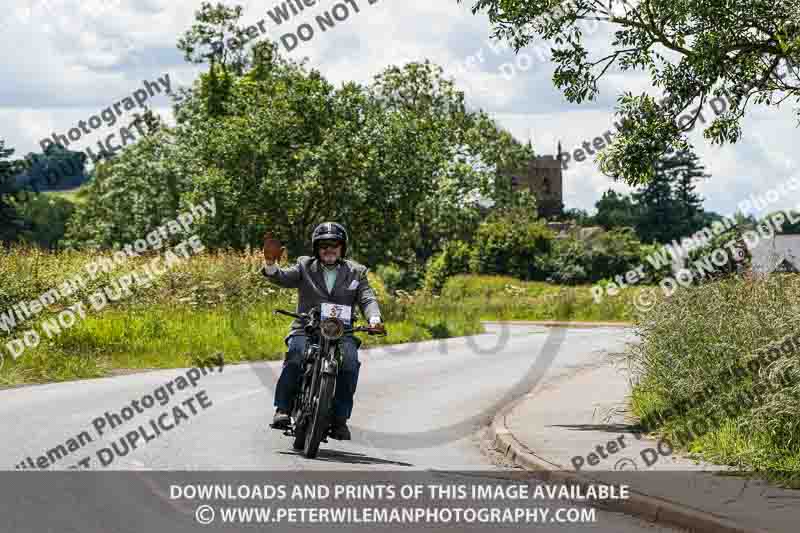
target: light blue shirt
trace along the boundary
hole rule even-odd
[[[323,266],[323,273],[326,286],[329,293],[331,292],[334,286],[337,277],[338,265],[336,265],[330,268]]]

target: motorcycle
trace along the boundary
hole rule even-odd
[[[313,308],[309,313],[298,314],[279,309],[273,312],[295,318],[304,322],[304,329],[307,339],[298,392],[293,401],[290,418],[291,422],[289,428],[284,430],[284,435],[294,437],[293,448],[301,451],[306,458],[313,458],[317,456],[320,443],[325,442],[330,435],[334,397],[338,372],[342,365],[341,340],[345,334],[361,332],[383,336],[387,335],[386,330],[367,327],[349,327],[351,307],[343,305],[324,303]]]

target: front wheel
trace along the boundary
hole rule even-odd
[[[293,449],[299,451],[305,449],[306,432],[304,428],[302,429],[296,429],[293,444]]]
[[[320,443],[326,435],[329,428],[331,411],[335,387],[335,376],[322,373],[320,376],[320,382],[317,396],[314,403],[313,416],[306,428],[304,454],[308,458],[312,458],[316,457],[318,452]]]

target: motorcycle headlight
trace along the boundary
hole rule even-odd
[[[344,323],[340,320],[336,318],[328,318],[321,322],[320,328],[322,336],[330,340],[334,340],[340,338],[344,333]]]

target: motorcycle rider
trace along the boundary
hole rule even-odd
[[[297,312],[304,313],[323,302],[359,307],[373,329],[384,331],[377,298],[367,279],[367,268],[359,263],[344,258],[347,251],[348,235],[344,227],[337,222],[327,222],[317,226],[312,233],[312,257],[302,256],[297,259],[297,264],[284,270],[276,264],[286,249],[270,233],[266,233],[263,246],[264,264],[260,272],[272,282],[284,288],[297,288],[299,292]],[[296,395],[305,351],[306,337],[301,320],[295,320],[285,340],[288,349],[275,393],[274,405],[276,409],[273,419],[272,428],[285,429],[290,425],[290,412],[292,400]],[[334,400],[334,414],[331,431],[333,439],[350,440],[351,436],[346,423],[351,414],[360,366],[357,350],[361,343],[360,339],[349,333],[341,339],[343,363],[337,378]]]

